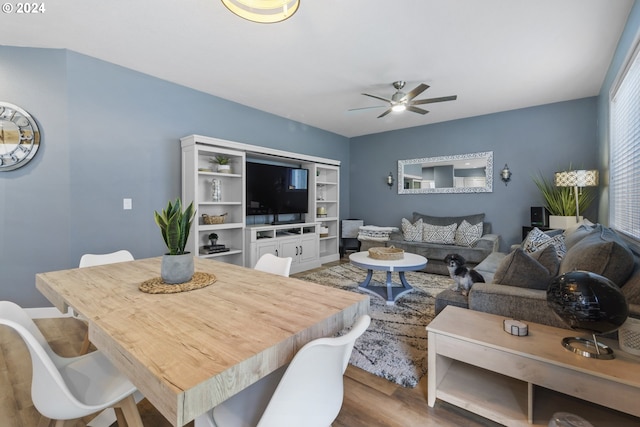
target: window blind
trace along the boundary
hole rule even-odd
[[[640,242],[640,54],[640,50],[637,46],[612,95],[610,105],[611,122],[610,130],[611,134],[610,167],[610,225],[618,231]]]

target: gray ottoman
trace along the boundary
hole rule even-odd
[[[468,308],[468,297],[461,294],[461,292],[457,292],[450,289],[446,289],[441,292],[436,296],[435,307],[435,315],[439,314],[447,305],[457,306],[463,308]]]

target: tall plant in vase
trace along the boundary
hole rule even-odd
[[[532,179],[542,194],[547,208],[551,216],[564,218],[550,218],[550,228],[567,228],[567,225],[576,223],[576,201],[573,187],[560,187],[555,185],[553,181],[546,179],[540,175]],[[580,212],[584,212],[591,204],[595,199],[595,195],[589,188],[585,188],[578,191],[578,206]]]
[[[194,273],[194,268],[193,255],[185,250],[195,212],[192,201],[183,212],[181,199],[177,198],[173,203],[169,201],[167,207],[160,212],[162,213],[154,212],[155,221],[161,230],[162,236],[168,250],[168,252],[163,256],[161,270],[161,275],[163,282],[170,284],[175,284],[187,282],[191,279]]]

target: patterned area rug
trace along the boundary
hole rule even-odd
[[[413,291],[400,297],[394,305],[387,305],[383,299],[366,292],[357,289],[358,284],[366,278],[366,271],[346,263],[310,273],[302,273],[294,277],[320,284],[370,295],[370,314],[372,318],[371,326],[356,342],[350,361],[352,365],[405,387],[416,387],[421,377],[427,373],[427,334],[425,328],[434,317],[435,296],[441,291],[453,285],[453,281],[448,277],[418,272],[405,272],[405,278],[414,287]],[[370,286],[378,285],[383,286],[386,282],[386,272],[375,272]],[[399,282],[398,273],[392,273],[393,282]]]

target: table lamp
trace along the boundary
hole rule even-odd
[[[597,186],[599,175],[598,170],[567,170],[569,171],[556,172],[554,176],[554,182],[557,187],[573,187],[574,191],[576,206],[576,222],[579,222],[579,204],[578,191],[584,187]]]

